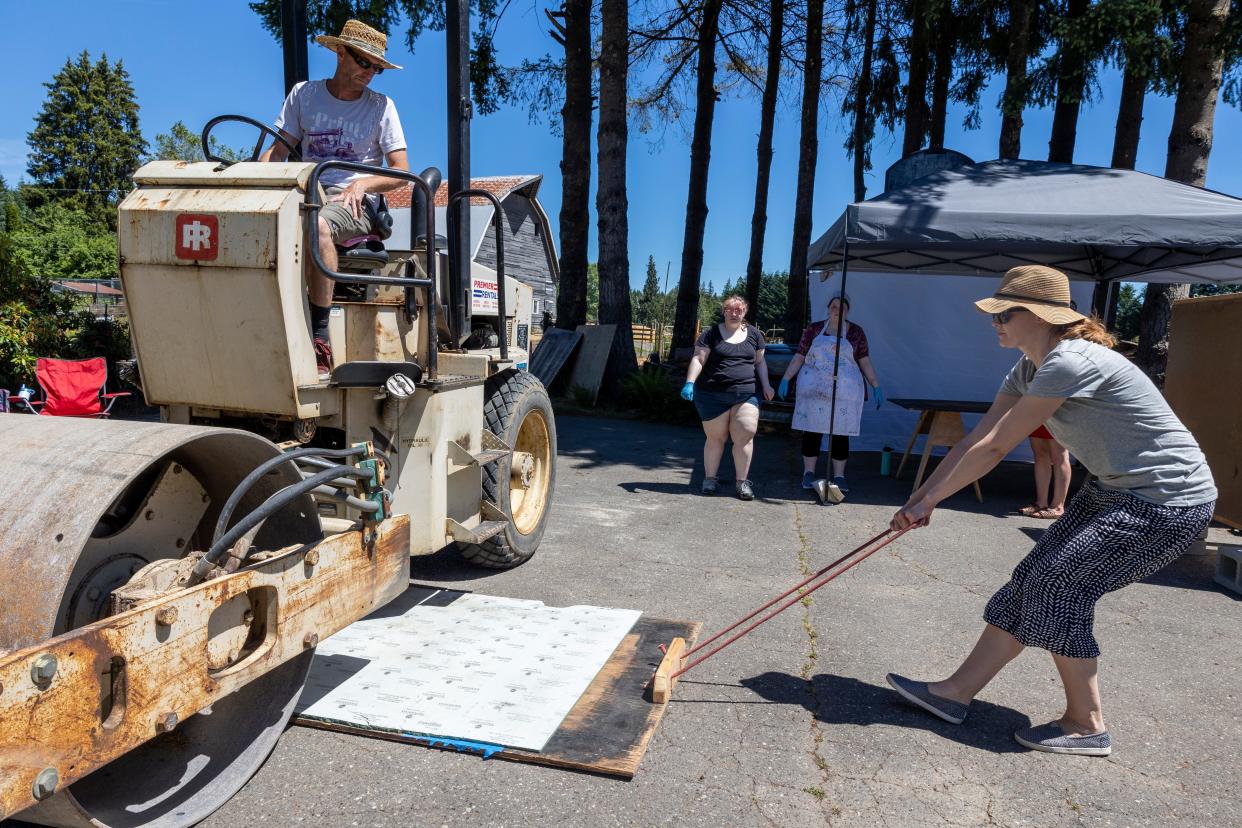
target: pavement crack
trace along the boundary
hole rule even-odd
[[[818,658],[817,646],[819,635],[812,618],[811,609],[814,599],[809,595],[804,595],[799,602],[802,607],[802,625],[808,639],[807,652],[799,674],[807,684],[807,692],[810,697],[810,725],[812,737],[811,757],[817,768],[822,782],[821,791],[829,788],[828,766],[821,756],[820,749],[824,740],[824,734],[820,726],[818,716],[821,702],[814,679]],[[800,573],[804,579],[812,575],[813,571],[810,567],[810,559],[813,552],[812,545],[806,531],[802,507],[795,504],[794,511],[795,528],[798,540],[797,563]],[[827,808],[832,806],[821,797],[821,804]]]

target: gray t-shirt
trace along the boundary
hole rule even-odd
[[[328,90],[324,79],[295,84],[284,102],[275,126],[302,142],[301,155],[306,161],[342,160],[382,167],[387,153],[407,147],[395,105],[389,97],[366,88],[358,100],[345,101],[335,97]],[[327,170],[320,179],[323,186],[344,187],[353,179],[363,174],[342,170]]]
[[[1120,354],[1085,340],[1059,341],[1038,368],[1024,355],[1003,381],[1001,394],[1067,399],[1044,424],[1057,441],[1066,447],[1106,487],[1126,490],[1147,501],[1170,506],[1191,506],[1211,502],[1218,497],[1211,472],[1194,436],[1180,422],[1149,378]]]

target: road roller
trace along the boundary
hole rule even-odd
[[[292,715],[318,642],[396,597],[408,586],[411,557],[445,552],[485,567],[505,569],[530,559],[543,536],[555,482],[556,430],[548,395],[507,337],[530,289],[504,277],[500,206],[488,192],[465,190],[450,198],[494,201],[498,295],[488,338],[471,317],[470,287],[453,278],[445,261],[454,239],[436,233],[437,172],[411,173],[342,162],[258,162],[261,138],[250,161],[230,163],[209,154],[210,123],[202,136],[207,162],[154,161],[140,168],[118,211],[118,249],[136,362],[132,376],[160,421],[102,421],[0,413],[0,816],[53,826],[176,828],[197,823],[229,799],[262,764]],[[403,178],[416,194],[409,249],[327,269],[318,248],[319,177],[332,166]],[[337,281],[330,326],[335,363],[326,381],[316,371],[304,277],[306,267],[319,267]]]

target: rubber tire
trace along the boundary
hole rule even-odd
[[[481,544],[457,544],[458,551],[466,561],[479,566],[495,569],[511,569],[529,560],[534,554],[542,538],[552,506],[556,482],[557,439],[552,405],[546,390],[538,378],[526,371],[509,369],[487,379],[484,388],[484,425],[509,446],[514,446],[521,424],[528,413],[535,409],[542,413],[548,426],[550,462],[549,467],[548,494],[538,523],[530,533],[523,535],[517,531],[511,517],[506,530]],[[509,496],[510,457],[484,466],[482,477],[482,494],[507,514],[512,514]]]

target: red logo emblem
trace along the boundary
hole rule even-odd
[[[218,217],[214,215],[200,214],[180,214],[176,217],[175,228],[175,253],[178,258],[193,260],[216,260],[218,253]]]

